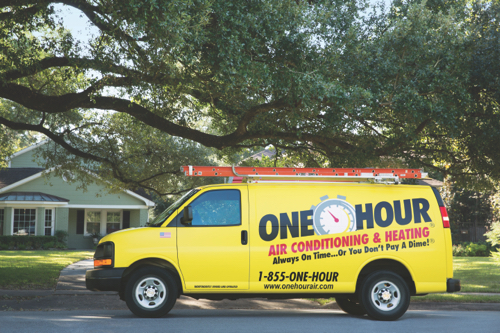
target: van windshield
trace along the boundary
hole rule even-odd
[[[153,220],[149,225],[151,227],[160,227],[179,207],[196,193],[200,190],[198,189],[192,189],[192,190],[183,195],[181,198],[176,201],[171,205],[164,211]]]

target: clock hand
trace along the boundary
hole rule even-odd
[[[336,223],[340,222],[339,221],[339,219],[334,216],[329,210],[328,212],[333,218]]]

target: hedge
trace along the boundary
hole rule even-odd
[[[57,248],[66,248],[65,244],[58,242],[57,236],[0,236],[0,250],[23,250]]]
[[[496,250],[498,247],[485,242],[476,242],[478,243],[470,242],[462,242],[453,246],[452,250],[453,256],[462,257],[466,257],[479,256],[485,257],[490,256],[491,252]]]

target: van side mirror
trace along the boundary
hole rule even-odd
[[[189,206],[184,207],[183,212],[183,216],[181,219],[181,223],[185,225],[190,225],[193,219],[193,212],[192,207],[188,205]]]

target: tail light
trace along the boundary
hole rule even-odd
[[[440,210],[442,218],[443,226],[445,228],[450,228],[450,223],[447,211],[443,201],[439,192],[436,188],[432,187],[432,189],[436,197]]]
[[[447,208],[443,206],[441,207],[440,208],[442,219],[444,229],[445,228],[450,228],[450,224],[448,214],[446,209]]]

